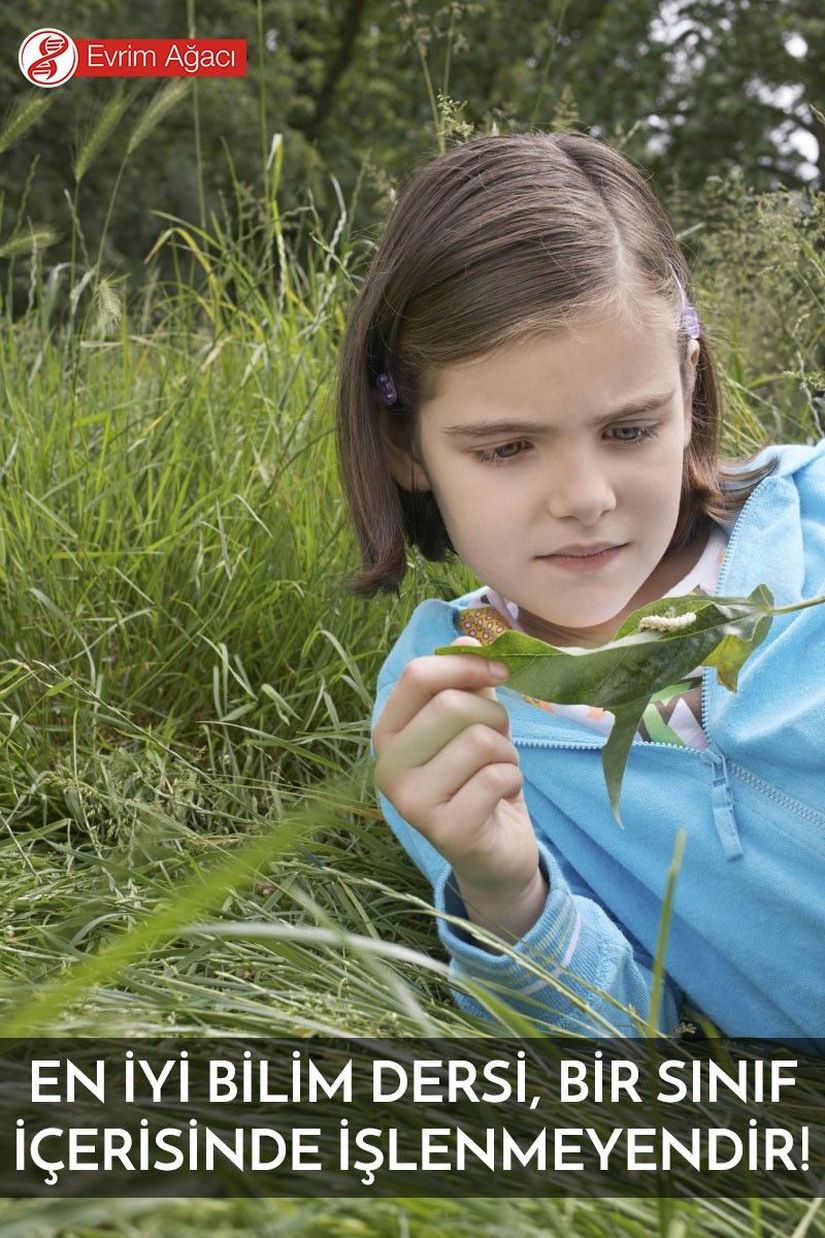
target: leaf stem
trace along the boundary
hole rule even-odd
[[[825,603],[825,595],[807,600],[800,603],[794,604],[788,606],[771,608],[771,613],[775,614],[788,613],[820,604]]]

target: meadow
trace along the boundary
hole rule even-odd
[[[427,886],[394,841],[374,802],[368,723],[378,669],[413,608],[428,595],[453,596],[476,584],[460,564],[426,564],[413,554],[400,598],[353,599],[344,586],[357,561],[337,478],[333,429],[334,360],[346,315],[377,238],[358,229],[355,200],[326,228],[311,204],[287,217],[278,210],[282,144],[273,142],[257,194],[238,184],[234,201],[204,224],[158,214],[158,234],[140,286],[131,286],[102,263],[103,238],[85,238],[82,218],[72,211],[73,262],[51,265],[47,242],[18,219],[1,254],[6,268],[0,339],[0,849],[0,1030],[4,1036],[472,1036],[492,1030],[451,1003]],[[734,177],[709,182],[704,203],[670,203],[692,263],[699,312],[722,361],[726,409],[725,455],[748,455],[764,442],[815,442],[825,435],[823,196],[779,191],[756,195]],[[398,1235],[518,1234],[809,1235],[825,1232],[818,1201],[371,1200],[346,1201],[154,1200],[0,1202],[0,1236],[215,1233]],[[490,1006],[513,1035],[553,1030],[521,1020],[491,998]]]

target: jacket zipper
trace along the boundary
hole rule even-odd
[[[734,812],[727,771],[728,764],[722,753],[711,746],[703,750],[655,741],[648,741],[633,739],[630,748],[642,746],[646,749],[657,747],[680,753],[713,765],[713,780],[711,786],[711,803],[715,828],[726,858],[732,860],[742,855],[743,851]],[[514,735],[512,742],[519,747],[599,750],[604,746],[598,743],[574,742],[532,738],[517,739]]]
[[[730,767],[741,780],[757,788],[765,795],[805,820],[819,824],[825,823],[825,812],[814,809],[775,787],[735,761],[729,761]],[[731,550],[741,531],[742,518],[760,486],[749,497],[740,512],[731,534],[718,579],[716,596],[722,596],[724,592],[723,586],[727,571]],[[702,702],[702,720],[706,716],[709,691],[708,687],[709,677],[703,677]]]
[[[714,595],[716,597],[724,596],[724,585],[726,581],[732,550],[740,535],[745,513],[753,501],[757,492],[761,488],[760,484],[750,495],[741,509],[729,537],[728,544],[720,570]],[[705,720],[709,709],[710,677],[707,667],[702,677],[700,717],[700,724],[710,746],[711,740],[705,728]]]
[[[736,762],[729,761],[728,764],[732,771],[743,781],[750,784],[758,789],[767,797],[774,800],[781,805],[803,819],[821,826],[825,826],[825,812],[807,805],[775,787]]]

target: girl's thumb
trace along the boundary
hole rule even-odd
[[[458,637],[451,642],[452,645],[464,645],[481,646],[481,642],[477,638],[467,635],[463,635]],[[490,687],[478,690],[478,694],[483,695],[492,700],[496,700],[495,689]]]

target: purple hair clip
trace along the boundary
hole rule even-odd
[[[687,334],[689,338],[699,340],[701,334],[698,314],[694,306],[689,304],[684,305],[682,315],[682,328]]]
[[[376,382],[384,404],[389,407],[395,404],[398,398],[396,390],[392,379],[388,373],[382,373],[378,375]]]
[[[688,302],[684,287],[674,271],[676,282],[680,292],[682,301],[682,313],[681,326],[689,338],[698,340],[701,336],[701,330],[699,317],[696,308]]]

